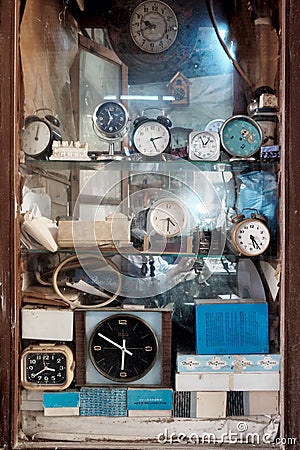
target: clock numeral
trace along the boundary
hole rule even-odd
[[[152,346],[149,346],[149,345],[145,347],[145,351],[147,352],[151,352],[153,350]]]
[[[121,373],[120,371],[120,377],[122,378],[126,378],[127,376],[127,372],[122,371]]]
[[[119,319],[118,322],[119,325],[127,325],[127,320],[125,319]]]
[[[98,345],[96,345],[95,347],[94,345],[94,350],[97,351],[101,351],[102,350],[102,346]]]

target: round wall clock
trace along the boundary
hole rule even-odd
[[[173,9],[169,5],[164,2],[155,0],[146,0],[136,6],[131,14],[129,26],[130,28],[130,32],[133,42],[143,51],[150,53],[160,53],[166,51],[175,42],[178,31],[178,23],[176,15]]]
[[[136,84],[147,82],[164,81],[170,79],[190,56],[196,44],[199,25],[199,3],[194,0],[188,0],[184,3],[173,0],[151,0],[124,2],[120,0],[112,0],[107,18],[107,31],[112,48],[123,62],[130,68],[129,75],[129,83]]]
[[[127,314],[118,314],[107,317],[100,322],[92,333],[89,344],[89,351],[90,357],[94,366],[102,375],[110,380],[123,383],[135,381],[143,377],[149,372],[156,360],[158,349],[158,344],[156,336],[150,325],[138,316]]]
[[[97,311],[78,311],[75,316],[76,342],[76,362],[77,366],[76,379],[77,385],[108,385],[171,386],[171,372],[172,316],[172,308],[168,307],[152,309],[135,306],[134,309],[105,308]]]

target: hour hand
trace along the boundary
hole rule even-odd
[[[260,246],[257,242],[254,236],[252,235],[250,235],[250,238],[252,242],[253,247],[257,249],[260,249]]]

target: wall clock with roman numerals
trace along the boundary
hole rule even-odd
[[[171,382],[170,376],[171,364],[171,312],[170,308],[156,309],[127,310],[112,308],[107,308],[100,311],[75,312],[76,339],[77,385],[121,385],[170,386]]]
[[[118,0],[112,0],[107,18],[107,27],[109,40],[113,49],[122,61],[130,68],[129,79],[131,84],[169,80],[190,56],[197,42],[199,23],[199,3],[195,0],[178,1],[172,0],[133,0],[125,2]]]

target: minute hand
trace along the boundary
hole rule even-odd
[[[134,354],[122,346],[115,342],[111,340],[111,339],[100,333],[98,333],[98,336],[102,337],[104,339],[113,345],[118,348],[122,351],[130,355],[131,356]]]

